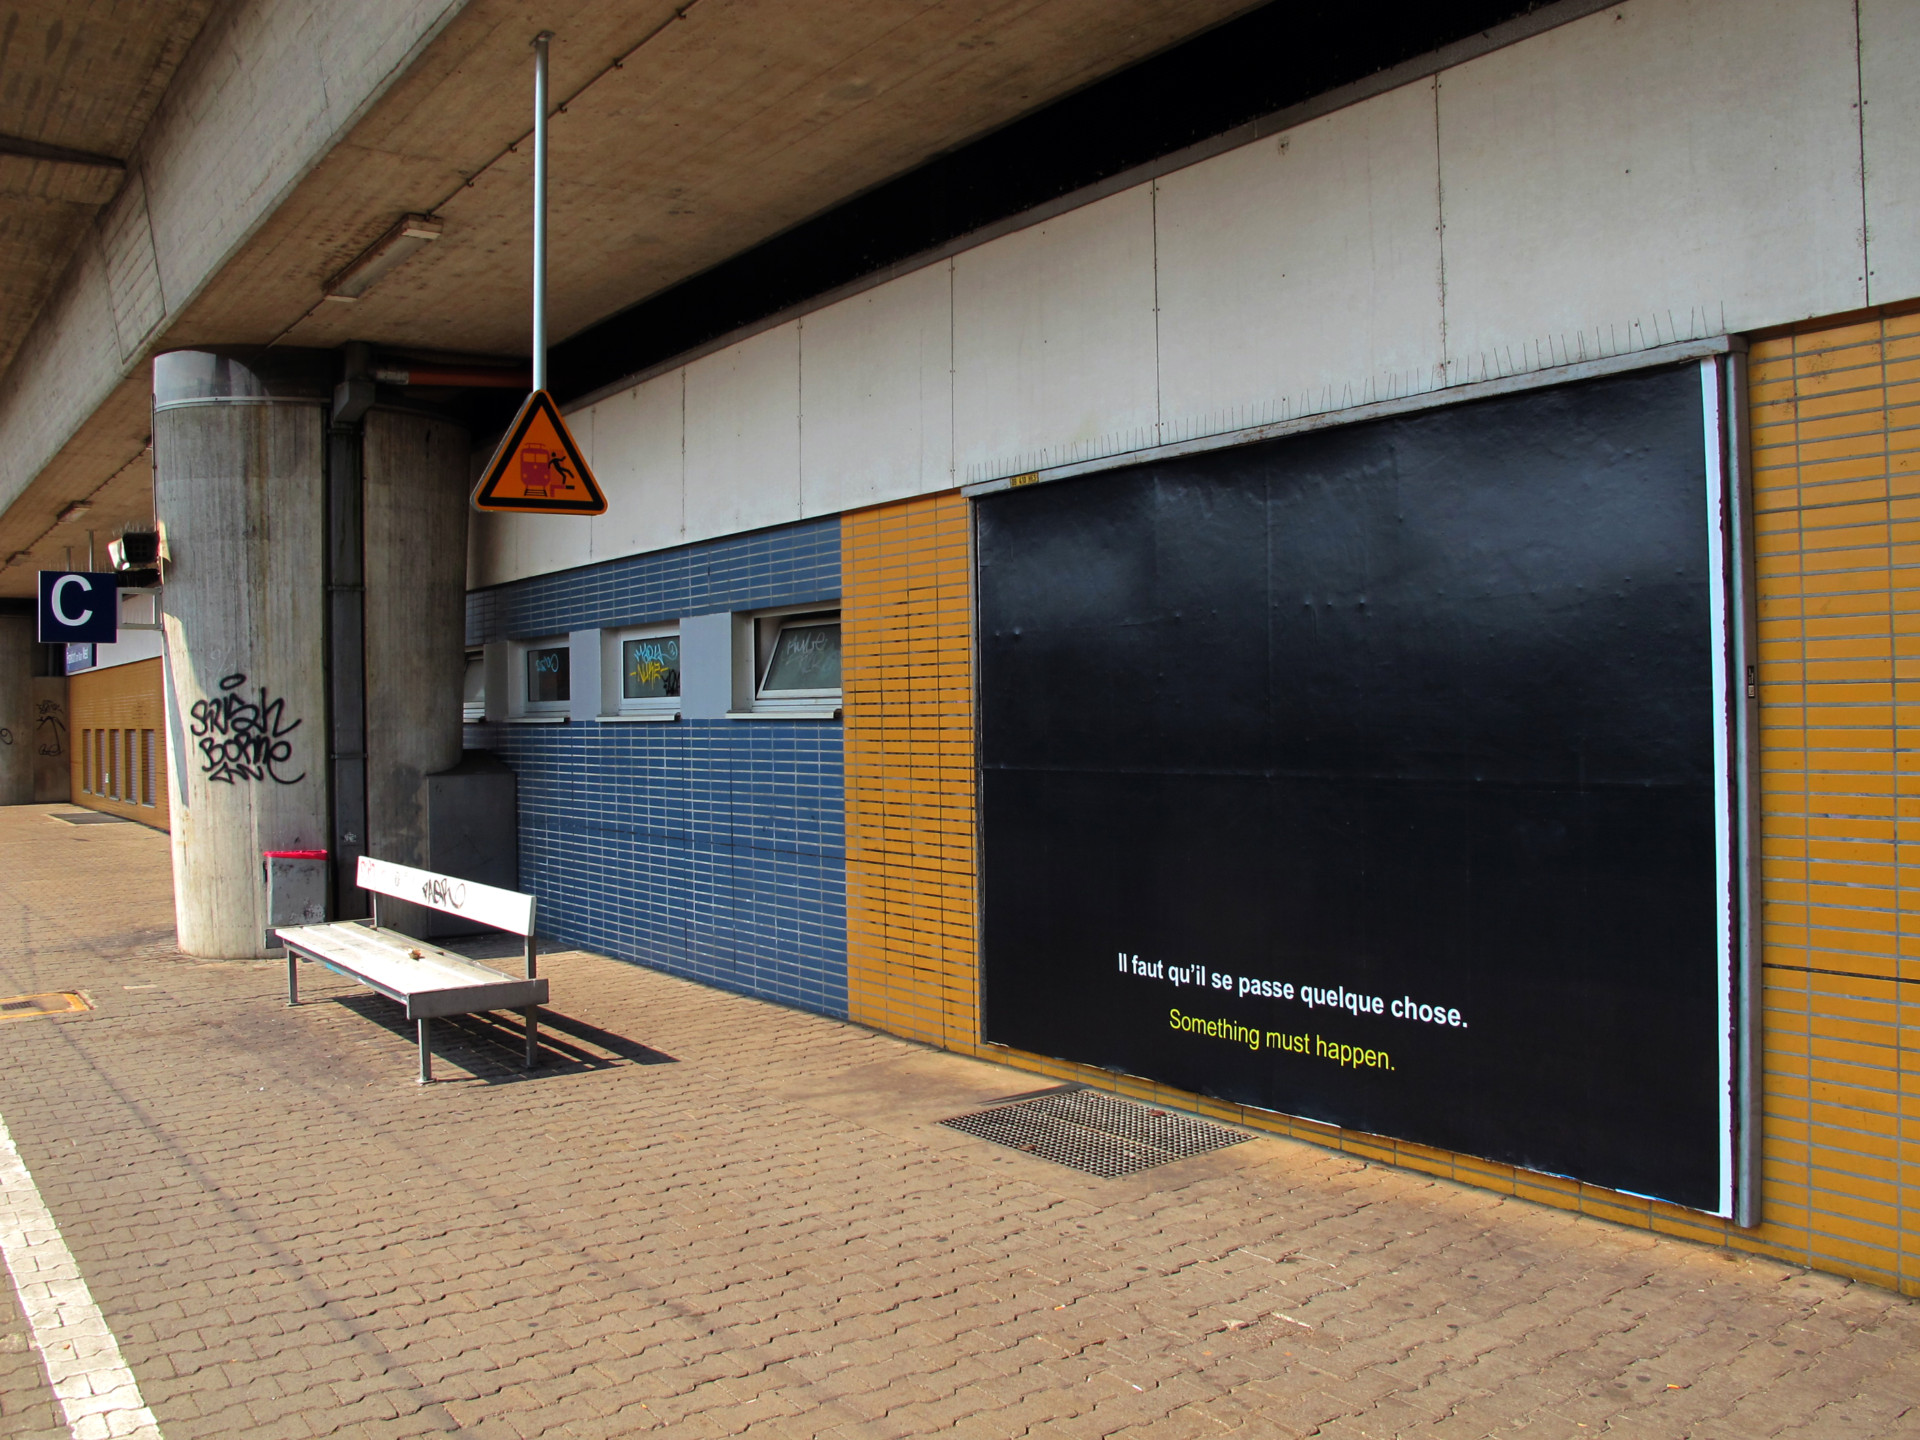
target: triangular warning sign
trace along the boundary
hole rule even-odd
[[[471,499],[475,510],[532,513],[595,515],[606,513],[608,504],[548,392],[540,390],[533,392],[514,419]]]

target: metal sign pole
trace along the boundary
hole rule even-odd
[[[550,30],[534,37],[535,71],[532,392],[505,433],[470,498],[477,511],[595,515],[607,513],[607,501],[548,391],[547,319],[549,60]]]
[[[536,59],[535,74],[533,294],[532,386],[535,392],[546,390],[547,381],[546,275],[547,271],[548,76],[550,31],[543,31],[532,41]]]

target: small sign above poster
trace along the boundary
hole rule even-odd
[[[538,389],[528,397],[489,464],[471,499],[475,510],[547,514],[599,515],[607,512],[607,502],[548,392]]]

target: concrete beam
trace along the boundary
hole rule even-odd
[[[147,358],[157,349],[268,341],[325,348],[350,340],[507,355],[526,347],[528,39],[538,25],[554,30],[556,254],[551,279],[555,333],[563,336],[956,144],[1246,10],[1253,0],[923,0],[903,11],[895,0],[841,0],[790,14],[746,0],[543,0],[536,23],[518,0],[234,0],[206,24],[130,160],[125,186],[96,221],[0,391],[0,559],[30,551],[0,573],[0,594],[27,594],[33,567],[58,555],[54,516],[128,462],[147,439]],[[446,236],[352,305],[327,302],[323,285],[406,212],[443,216]]]
[[[126,185],[85,235],[0,385],[0,558],[41,542],[48,524],[44,502],[86,495],[139,454],[147,442],[150,405],[148,359],[167,342],[169,327],[463,7],[467,0],[240,0],[211,19],[185,58],[128,163]]]

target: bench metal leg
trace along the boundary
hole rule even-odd
[[[432,1083],[431,1055],[429,1045],[429,1020],[423,1016],[416,1021],[417,1027],[419,1058],[419,1070],[418,1083],[423,1085]]]
[[[538,1062],[539,1051],[538,1038],[538,1007],[534,1006],[522,1011],[525,1018],[525,1069],[530,1070],[535,1068]]]
[[[297,971],[298,957],[290,948],[287,955],[287,986],[288,996],[287,1003],[290,1007],[298,1004],[298,988]]]

